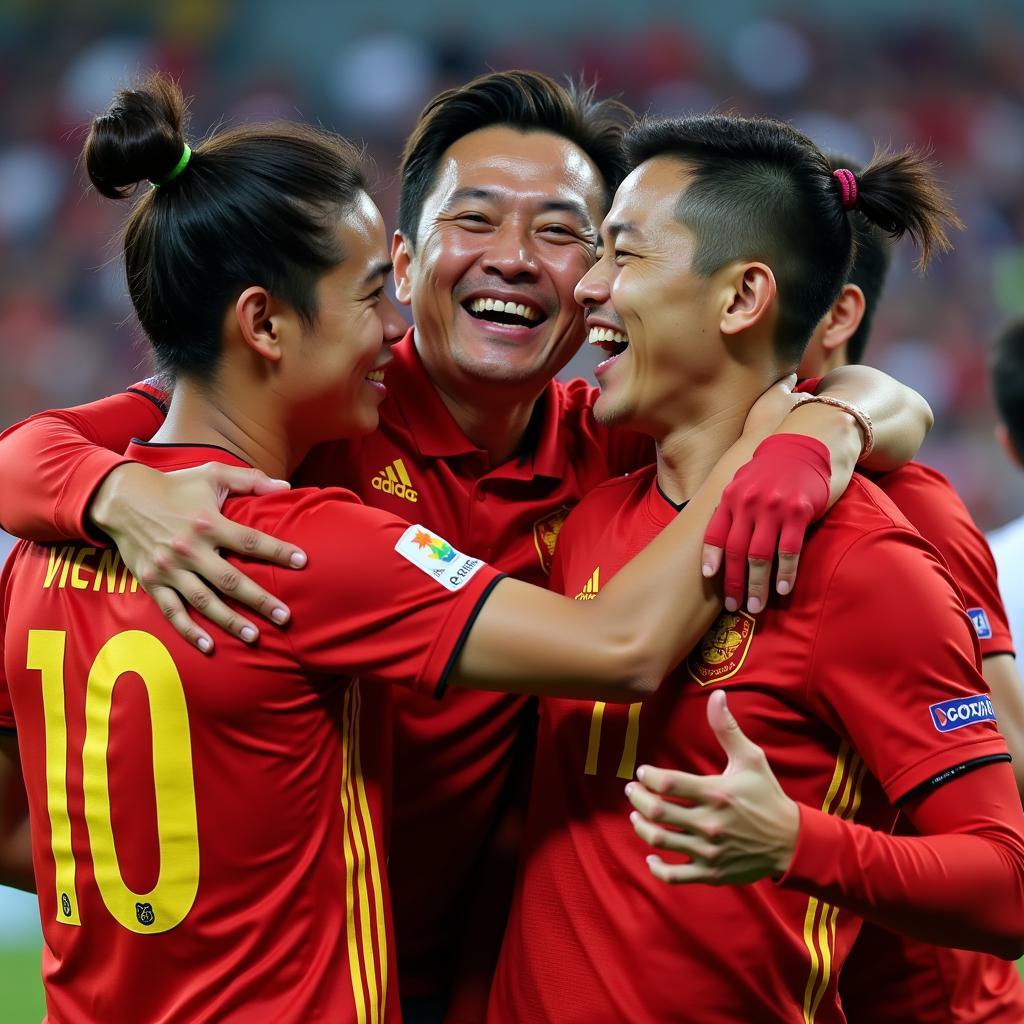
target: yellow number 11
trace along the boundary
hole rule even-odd
[[[629,705],[624,746],[616,774],[617,778],[632,779],[636,766],[640,714],[643,704],[639,702]],[[605,702],[595,702],[592,713],[584,773],[588,775],[596,775],[605,706]]]
[[[177,926],[191,910],[199,885],[199,853],[195,791],[187,707],[180,675],[167,648],[152,634],[129,629],[112,637],[102,646],[89,671],[85,702],[85,737],[82,752],[84,812],[97,888],[109,912],[123,927],[140,934],[161,933]],[[124,885],[112,829],[107,758],[114,687],[120,675],[135,672],[146,687],[151,718],[153,767],[160,860],[159,876],[151,892],[138,894]],[[67,785],[68,739],[65,700],[65,654],[67,634],[63,631],[29,630],[26,668],[40,672],[44,716],[47,803],[55,868],[57,921],[69,925],[81,925],[76,889],[76,865],[72,847]]]

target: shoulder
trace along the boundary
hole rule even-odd
[[[950,482],[942,473],[935,469],[918,462],[909,462],[904,465],[886,473],[871,477],[873,483],[893,499],[909,516],[911,506],[924,505],[934,502],[955,502],[957,506],[962,506],[962,501]]]
[[[657,468],[653,464],[628,475],[611,478],[592,488],[568,515],[559,540],[559,547],[568,539],[571,544],[597,531],[604,532],[614,518],[620,515],[629,515],[629,510],[646,497],[654,483]]]

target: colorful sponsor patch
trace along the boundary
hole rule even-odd
[[[979,607],[967,609],[968,614],[974,626],[977,635],[979,639],[989,639],[993,636],[991,625],[985,610]]]
[[[742,666],[752,641],[756,620],[742,611],[732,612],[723,612],[707,632],[698,646],[691,652],[686,661],[687,669],[692,678],[702,685],[707,685],[725,680],[736,674]]]
[[[976,694],[932,704],[929,708],[933,723],[937,731],[945,733],[981,722],[989,721],[994,722],[996,717],[993,705],[989,695]]]
[[[559,535],[569,512],[568,505],[562,507],[535,522],[533,528],[533,540],[543,569],[546,573],[550,573],[552,563]]]
[[[460,553],[447,542],[420,525],[412,525],[404,532],[394,550],[450,591],[455,591],[463,586],[486,564],[482,561]]]

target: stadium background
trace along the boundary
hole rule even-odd
[[[913,273],[910,248],[897,255],[875,326],[871,360],[926,395],[938,419],[922,458],[950,475],[982,527],[989,530],[1024,511],[1024,482],[995,447],[986,360],[988,341],[1003,320],[1024,309],[1024,4],[952,0],[816,0],[812,3],[721,0],[711,3],[521,0],[512,6],[456,0],[409,1],[391,13],[377,5],[305,0],[182,0],[170,3],[0,1],[0,428],[42,408],[75,404],[117,390],[147,373],[146,355],[131,316],[113,239],[125,209],[86,193],[77,159],[88,119],[105,107],[115,87],[152,65],[173,72],[193,97],[192,132],[197,137],[215,125],[279,117],[307,119],[363,140],[378,169],[377,199],[391,225],[398,199],[393,174],[401,143],[424,102],[437,91],[487,70],[521,66],[597,80],[601,94],[621,94],[637,111],[668,114],[708,110],[769,113],[793,120],[824,146],[867,160],[874,139],[932,146],[966,227],[950,254],[922,278]],[[0,1015],[10,1024],[39,1020],[38,923],[33,900],[0,888]],[[587,374],[590,358],[582,354],[572,368]],[[11,543],[0,533],[0,554]]]

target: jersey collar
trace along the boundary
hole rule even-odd
[[[471,455],[486,458],[486,454],[465,435],[451,414],[426,371],[413,340],[414,328],[410,328],[406,335],[392,349],[396,372],[385,382],[398,409],[408,425],[417,449],[423,456],[445,458]],[[560,478],[565,470],[565,446],[560,442],[559,429],[560,403],[556,384],[552,380],[539,399],[527,436],[533,439],[532,452],[520,458],[513,457],[507,464],[528,468],[528,474]]]
[[[134,438],[125,453],[127,458],[153,468],[168,471],[191,467],[211,462],[246,468],[252,468],[250,464],[235,454],[219,446],[207,444],[186,444],[145,442]]]

